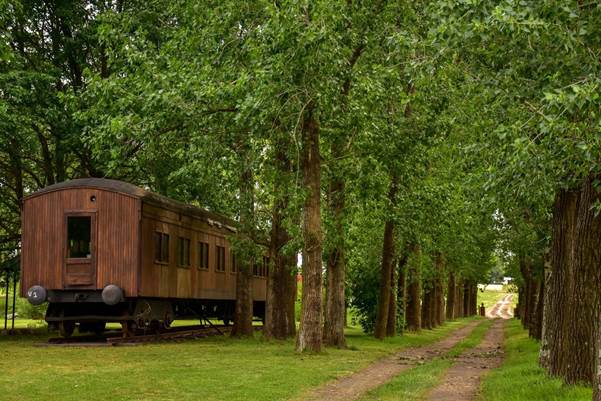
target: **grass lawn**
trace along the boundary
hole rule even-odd
[[[438,383],[447,369],[450,368],[453,362],[451,358],[459,355],[466,350],[475,347],[481,342],[485,333],[492,323],[490,320],[482,323],[466,338],[453,347],[444,357],[435,359],[408,370],[402,373],[386,384],[371,391],[361,398],[361,401],[419,401],[423,399],[427,392]]]
[[[566,386],[560,380],[548,377],[537,362],[539,346],[538,342],[528,338],[528,333],[522,329],[518,320],[512,320],[507,323],[506,329],[505,360],[502,367],[491,372],[484,381],[482,387],[483,394],[481,398],[482,401],[532,401],[536,400],[547,401],[591,401],[593,389],[581,386]]]
[[[4,401],[45,400],[184,400],[284,400],[296,397],[303,392],[324,382],[360,369],[375,360],[403,347],[427,344],[437,340],[472,320],[464,319],[431,331],[406,335],[380,341],[364,334],[356,326],[347,330],[349,350],[328,349],[321,355],[299,355],[294,352],[293,342],[265,341],[259,338],[243,340],[215,337],[174,343],[116,347],[44,347],[35,345],[46,341],[49,335],[0,336],[0,393]]]

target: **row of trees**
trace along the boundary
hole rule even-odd
[[[502,217],[500,239],[504,256],[521,276],[519,312],[525,327],[529,328],[532,336],[541,339],[540,364],[552,375],[561,377],[568,383],[587,382],[593,384],[595,401],[601,399],[599,380],[600,299],[599,294],[601,263],[599,199],[600,147],[600,90],[601,8],[594,2],[573,1],[558,3],[550,1],[530,2],[481,2],[475,7],[458,3],[439,10],[448,23],[439,28],[439,37],[457,44],[457,59],[475,79],[467,85],[475,96],[462,104],[472,112],[469,126],[489,177],[488,183]]]
[[[593,2],[506,1],[348,2],[197,2],[113,1],[38,2],[9,0],[0,12],[0,160],[2,172],[0,191],[0,252],[9,253],[19,245],[19,199],[26,193],[55,182],[79,176],[101,176],[127,180],[181,200],[237,217],[242,235],[235,242],[246,261],[267,245],[272,256],[266,335],[281,338],[295,335],[294,313],[296,254],[302,251],[303,299],[297,350],[319,351],[324,343],[343,347],[346,309],[351,304],[363,326],[380,338],[407,328],[429,327],[442,319],[443,299],[448,318],[495,263],[507,263],[520,279],[520,314],[533,336],[541,338],[541,365],[570,383],[596,380],[598,367],[600,258],[599,177],[600,7]],[[239,272],[236,334],[251,333],[249,268]]]
[[[450,274],[475,282],[486,266],[492,245],[490,207],[461,183],[472,169],[460,159],[466,152],[452,131],[448,71],[429,64],[439,49],[424,42],[429,26],[425,11],[407,3],[256,3],[216,2],[200,6],[194,2],[79,1],[56,4],[33,1],[13,1],[2,12],[3,42],[3,154],[7,156],[2,191],[6,251],[18,246],[18,201],[26,193],[61,180],[82,176],[103,176],[131,181],[178,199],[238,217],[241,235],[235,241],[242,260],[250,260],[268,247],[272,257],[265,335],[283,339],[295,334],[296,254],[302,250],[303,298],[297,350],[319,351],[323,343],[343,347],[347,305],[355,306],[365,327],[379,337],[395,333],[402,324],[403,284],[407,282],[409,327],[431,326],[442,320],[444,277]],[[252,334],[251,268],[243,265],[238,275],[235,335]]]

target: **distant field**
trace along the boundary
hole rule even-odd
[[[478,294],[477,301],[479,307],[483,303],[487,310],[493,306],[497,302],[510,293],[505,291],[493,291],[486,289],[488,290],[482,291],[478,290]],[[515,308],[517,302],[518,294],[513,292],[513,296],[511,309]]]

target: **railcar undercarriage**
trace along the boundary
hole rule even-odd
[[[235,307],[235,300],[230,300],[137,298],[127,298],[113,305],[107,305],[102,299],[100,291],[68,291],[49,291],[48,296],[49,303],[45,318],[51,330],[58,330],[63,337],[71,337],[76,327],[80,333],[91,333],[100,334],[104,332],[107,323],[121,323],[123,336],[130,337],[140,332],[147,333],[157,332],[168,328],[175,319],[191,319],[198,320],[202,323],[214,319],[222,320],[226,326],[233,322]],[[265,303],[257,300],[254,304],[254,315],[263,320],[265,311]]]

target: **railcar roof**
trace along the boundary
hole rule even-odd
[[[112,192],[122,193],[142,200],[151,204],[169,209],[175,210],[183,214],[198,217],[211,223],[216,222],[221,224],[231,231],[235,231],[235,222],[227,217],[205,210],[199,207],[194,206],[177,201],[162,195],[157,194],[126,182],[116,180],[100,178],[80,178],[66,181],[51,185],[37,191],[24,198],[27,199],[48,193],[65,189],[80,188],[93,188],[100,189]]]

